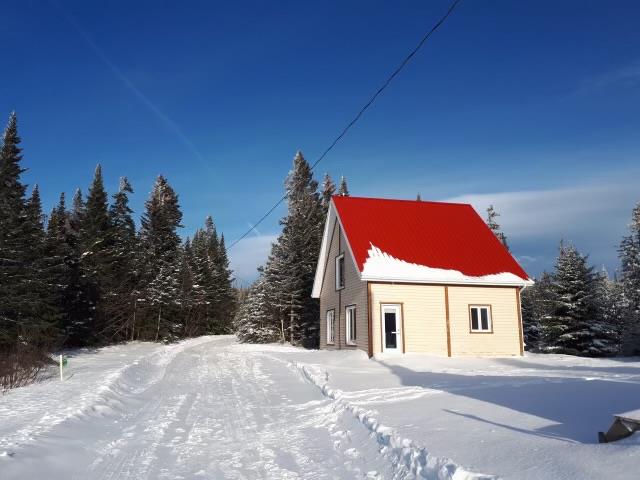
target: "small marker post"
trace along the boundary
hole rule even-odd
[[[59,355],[59,360],[60,376],[60,380],[62,381],[64,380],[63,375],[63,355]]]

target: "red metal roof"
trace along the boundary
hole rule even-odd
[[[340,196],[334,196],[333,201],[356,262],[361,272],[372,244],[384,252],[400,260],[429,267],[459,271],[468,276],[481,276],[509,272],[525,280],[529,278],[527,274],[487,226],[471,205],[439,202],[398,200]]]

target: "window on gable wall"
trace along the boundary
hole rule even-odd
[[[326,316],[326,322],[327,344],[335,344],[335,310],[328,310]]]
[[[356,306],[354,305],[352,306],[347,306],[345,310],[346,326],[346,343],[349,345],[356,345]]]
[[[344,257],[344,253],[335,258],[335,273],[336,291],[345,287]]]
[[[492,332],[492,327],[491,310],[489,306],[470,306],[470,328],[471,332]]]

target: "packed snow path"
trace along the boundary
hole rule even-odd
[[[121,379],[104,391],[99,402],[83,411],[62,420],[47,431],[43,428],[32,432],[32,436],[12,438],[22,444],[5,445],[4,458],[0,458],[0,476],[4,480],[16,478],[83,478],[106,479],[205,478],[224,479],[263,478],[278,479],[301,478],[393,478],[392,463],[380,451],[380,446],[353,414],[340,408],[283,361],[255,352],[234,349],[233,340],[229,337],[213,339],[180,349],[158,373],[148,358],[120,373]],[[38,422],[45,425],[48,417]],[[11,401],[11,393],[4,398]]]

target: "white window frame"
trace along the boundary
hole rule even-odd
[[[330,309],[332,310],[327,310],[326,315],[326,340],[328,345],[335,345],[335,309]]]
[[[492,310],[490,305],[469,305],[469,322],[470,332],[475,333],[493,333],[492,314],[491,316]],[[482,328],[482,318],[481,311],[486,309],[488,322],[487,329]],[[473,309],[477,310],[478,328],[476,329],[473,328],[472,313]]]
[[[336,291],[340,290],[345,288],[346,278],[344,267],[345,262],[344,259],[344,254],[340,254],[335,259],[335,287]],[[342,270],[340,267],[340,263],[342,260]],[[344,283],[340,284],[341,278]]]
[[[357,319],[357,312],[356,305],[350,305],[345,307],[345,321],[346,325],[345,332],[345,339],[347,345],[357,345],[356,339],[357,331],[356,323]]]

